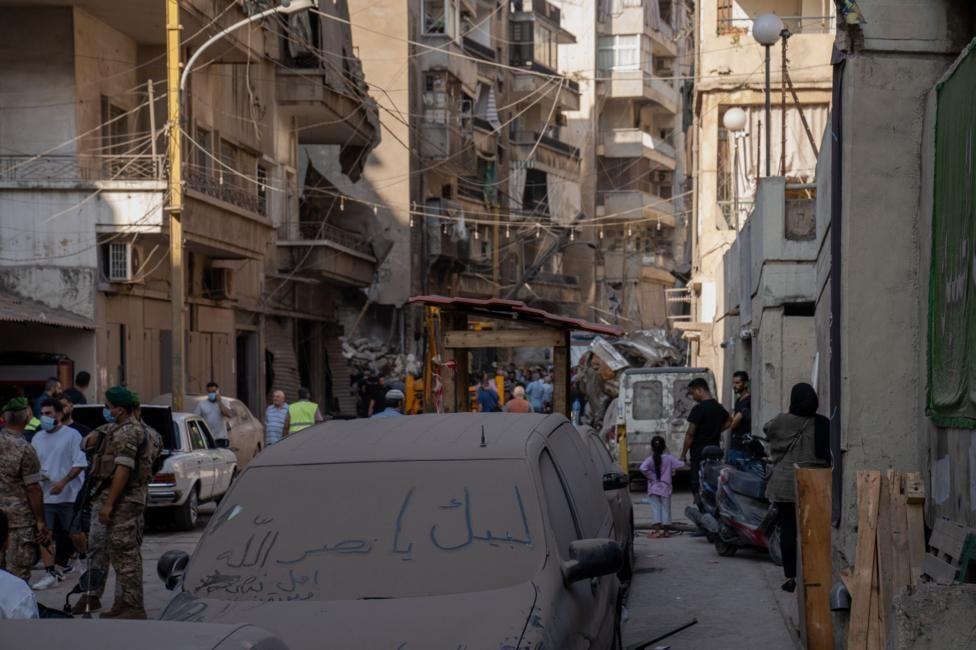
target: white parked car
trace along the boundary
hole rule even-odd
[[[142,420],[158,431],[163,439],[163,450],[154,467],[154,475],[149,485],[149,508],[170,510],[174,524],[181,530],[191,530],[197,525],[199,503],[219,500],[227,491],[237,472],[237,457],[230,449],[217,447],[205,421],[201,417],[187,413],[172,413],[169,406],[143,405],[141,411]],[[94,428],[104,423],[101,413],[101,404],[75,407],[74,416],[77,421]]]

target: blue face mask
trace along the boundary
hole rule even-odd
[[[115,423],[116,419],[115,417],[108,408],[103,408],[103,417],[107,423]]]
[[[40,418],[41,427],[46,431],[51,432],[56,428],[57,422],[54,417],[43,415]]]
[[[217,397],[217,393],[215,392],[210,392],[209,394],[208,392],[208,397],[209,401],[214,402],[216,401]]]

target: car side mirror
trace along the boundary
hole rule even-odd
[[[618,472],[603,474],[603,487],[604,491],[611,491],[628,488],[630,477],[626,474]]]
[[[164,584],[167,590],[174,590],[181,582],[189,561],[189,556],[186,552],[175,550],[165,551],[159,559],[157,563],[157,574]]]
[[[570,584],[583,580],[617,573],[623,567],[624,555],[620,546],[615,540],[598,538],[574,541],[570,543],[569,548],[571,560],[563,563],[562,567],[565,583]]]

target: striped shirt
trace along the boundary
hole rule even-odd
[[[267,407],[265,417],[265,425],[266,445],[269,446],[281,440],[283,436],[285,422],[289,412],[287,404],[279,408],[272,404]]]

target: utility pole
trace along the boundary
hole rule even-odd
[[[168,144],[169,166],[169,206],[171,281],[171,315],[172,407],[174,411],[182,411],[185,392],[185,334],[182,213],[183,208],[181,115],[180,66],[181,28],[179,22],[179,0],[166,0],[166,16],[167,96],[169,137]]]

